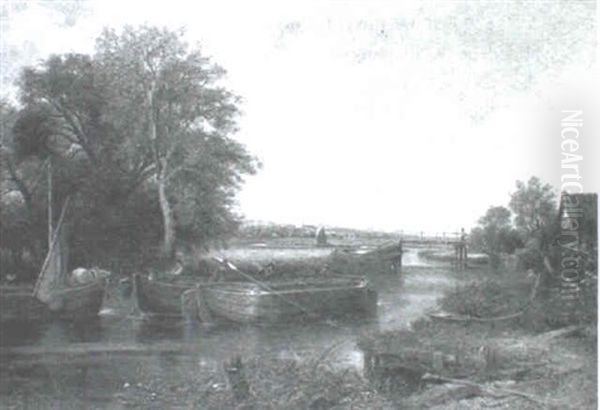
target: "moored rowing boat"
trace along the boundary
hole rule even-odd
[[[96,316],[100,311],[104,298],[106,286],[106,279],[100,278],[91,283],[72,287],[65,287],[56,291],[54,295],[57,305],[51,310],[48,305],[34,297],[30,286],[0,286],[0,322],[21,321],[27,322],[44,320],[56,317],[60,318],[77,320]]]
[[[376,293],[368,287],[368,282],[364,279],[335,277],[301,282],[286,282],[262,284],[244,282],[228,283],[205,287],[201,291],[207,306],[215,316],[240,323],[276,323],[291,320],[316,319],[345,316],[363,316],[373,312],[376,307],[377,299]]]
[[[160,316],[179,317],[183,316],[181,298],[183,293],[198,286],[200,283],[189,281],[172,283],[159,280],[151,279],[147,276],[139,274],[134,274],[133,278],[134,286],[134,293],[137,305],[141,312]]]

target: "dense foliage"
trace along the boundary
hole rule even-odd
[[[511,219],[511,212],[507,208],[500,206],[490,207],[484,216],[479,219],[478,226],[472,230],[470,235],[472,244],[480,251],[489,255],[492,259],[502,253],[507,253],[512,254],[518,248],[522,246],[522,241],[516,229],[512,226]]]
[[[490,259],[497,267],[503,254],[515,254],[519,271],[531,269],[541,275],[541,291],[542,299],[538,304],[540,315],[553,324],[569,323],[575,320],[590,322],[596,321],[597,311],[597,197],[593,194],[574,194],[562,193],[558,205],[555,193],[550,185],[544,184],[536,177],[532,177],[528,182],[517,181],[516,190],[511,196],[509,204],[510,209],[500,206],[490,207],[487,212],[478,222],[478,226],[471,231],[470,240],[471,246],[490,255]],[[565,280],[565,272],[569,277]]]
[[[24,68],[19,81],[20,107],[3,103],[1,109],[2,153],[1,185],[3,210],[0,215],[3,257],[9,264],[2,263],[4,271],[29,272],[41,263],[46,247],[48,191],[52,187],[53,219],[57,218],[61,203],[70,195],[69,227],[71,264],[97,264],[116,269],[125,262],[135,266],[155,259],[172,257],[177,246],[191,242],[205,247],[215,240],[231,234],[237,227],[240,217],[235,212],[235,195],[245,175],[254,173],[259,164],[232,135],[237,131],[240,99],[220,84],[225,71],[183,41],[182,33],[144,26],[138,28],[126,27],[121,33],[106,29],[98,39],[95,55],[68,54],[52,56],[35,67]]]
[[[496,262],[501,254],[512,254],[516,252],[520,253],[524,268],[540,268],[542,264],[542,254],[546,251],[557,232],[558,220],[558,209],[554,193],[551,186],[543,183],[536,177],[532,177],[527,183],[520,181],[516,182],[516,191],[511,194],[509,208],[502,206],[493,206],[488,209],[485,215],[480,218],[477,226],[471,231],[470,238],[471,246],[477,250],[488,254]]]

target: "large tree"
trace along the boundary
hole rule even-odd
[[[96,251],[101,247],[126,249],[121,242],[124,238],[139,245],[141,237],[159,243],[165,256],[172,257],[177,237],[204,244],[231,231],[238,219],[234,212],[235,196],[244,175],[255,172],[258,163],[232,135],[236,132],[239,98],[220,85],[224,70],[183,42],[181,33],[150,27],[128,28],[120,33],[107,29],[98,39],[96,53],[92,56],[69,54],[51,57],[36,66],[24,69],[19,84],[23,108],[14,127],[15,149],[8,150],[11,159],[28,158],[42,165],[49,156],[55,157],[58,185],[63,192],[74,193],[72,223],[79,242],[75,248],[93,249],[93,261],[102,261]],[[36,205],[41,209],[46,205],[38,199]]]
[[[556,195],[551,185],[542,183],[540,179],[536,177],[531,177],[527,182],[517,181],[516,186],[517,190],[511,195],[511,199],[509,205],[510,209],[515,213],[515,223],[518,229],[528,238],[538,235],[546,228],[556,222],[557,212]]]
[[[36,110],[40,116],[46,117],[46,122],[52,122],[52,130],[51,134],[55,148],[61,147],[81,150],[91,163],[96,163],[100,155],[100,148],[102,140],[101,134],[103,119],[102,115],[106,100],[102,94],[102,86],[98,81],[93,62],[89,56],[76,54],[67,54],[63,56],[52,56],[38,66],[24,69],[19,82],[21,101],[29,111]],[[42,146],[42,141],[35,141],[27,146],[31,148]]]
[[[236,130],[239,98],[218,84],[226,71],[202,55],[199,50],[190,48],[182,39],[182,33],[146,26],[136,29],[127,26],[121,33],[106,29],[98,40],[95,58],[105,78],[111,104],[108,114],[121,137],[128,140],[131,165],[144,183],[156,186],[157,198],[161,210],[163,231],[162,250],[165,257],[171,257],[174,251],[177,229],[183,234],[184,226],[195,228],[192,233],[209,233],[216,235],[221,234],[234,219],[231,210],[233,196],[241,181],[240,174],[255,172],[255,161],[240,144],[230,137]]]
[[[521,256],[527,261],[524,266],[545,271],[544,266],[549,264],[544,262],[550,253],[550,249],[558,233],[558,215],[555,192],[550,184],[544,184],[538,177],[532,177],[526,182],[516,181],[517,190],[511,195],[509,206],[515,215],[515,224],[525,245],[525,251]]]

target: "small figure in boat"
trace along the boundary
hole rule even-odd
[[[219,263],[217,267],[212,273],[210,280],[212,282],[220,282],[228,280],[229,274],[233,273],[237,279],[240,271],[236,265],[232,263],[226,258],[218,258],[218,257],[214,259]]]
[[[226,259],[217,257],[205,257],[200,259],[197,263],[197,275],[201,280],[209,282],[221,281],[225,279],[226,263]]]

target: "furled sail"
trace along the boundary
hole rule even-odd
[[[33,291],[34,297],[47,304],[51,310],[60,310],[63,303],[60,290],[65,287],[67,267],[67,249],[66,234],[64,224],[64,220],[70,199],[68,197],[62,208],[60,217],[52,238],[47,255],[36,283]]]

